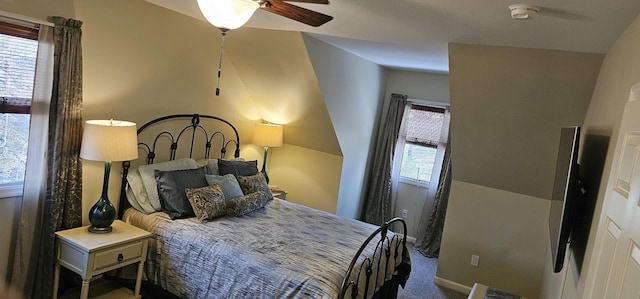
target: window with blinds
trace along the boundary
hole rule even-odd
[[[24,24],[24,26],[0,21],[0,187],[4,186],[21,185],[24,179],[29,132],[31,97],[32,99],[38,44],[38,30],[37,25]]]
[[[445,109],[437,107],[426,106],[413,104],[405,117],[406,128],[405,143],[403,150],[402,162],[400,168],[400,177],[406,180],[426,181],[430,180],[433,169],[438,144],[444,121],[444,117]]]

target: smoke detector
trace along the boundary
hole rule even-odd
[[[510,12],[511,10],[511,15],[512,19],[517,20],[526,20],[532,18],[533,15],[538,12],[538,9],[532,6],[524,4],[514,4],[509,6]]]

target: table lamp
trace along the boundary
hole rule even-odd
[[[116,210],[108,198],[108,185],[112,161],[124,161],[133,160],[138,157],[137,131],[135,123],[125,121],[113,120],[89,120],[85,122],[80,155],[81,159],[96,161],[104,161],[105,165],[104,172],[102,195],[93,207],[89,210],[89,220],[91,224],[89,231],[95,233],[107,233],[113,231],[111,226],[116,216]]]
[[[269,178],[267,174],[266,167],[268,153],[269,147],[281,147],[283,144],[283,126],[275,124],[262,123],[260,124],[256,124],[254,132],[253,141],[254,144],[264,147],[264,151],[262,168],[261,172],[264,176],[268,184],[269,182]]]

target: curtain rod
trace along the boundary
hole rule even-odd
[[[13,13],[8,12],[0,10],[0,19],[11,22],[27,22],[27,23],[43,25],[53,27],[55,26],[55,24],[50,22],[41,20],[34,18]],[[24,24],[20,24],[18,25],[22,25]]]

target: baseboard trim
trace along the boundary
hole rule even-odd
[[[407,241],[408,242],[414,244],[415,244],[416,240],[416,238],[414,237],[408,236],[406,237]]]
[[[441,278],[435,275],[434,280],[434,284],[438,285],[439,286],[451,289],[465,294],[469,294],[471,291],[471,287],[455,282]]]

